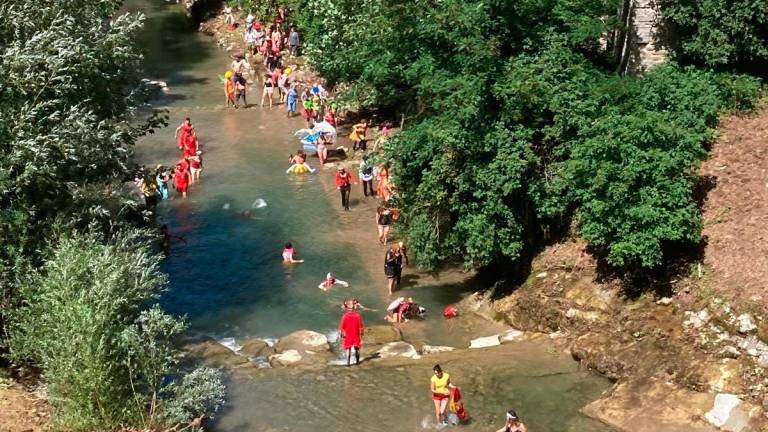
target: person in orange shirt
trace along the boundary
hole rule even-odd
[[[230,105],[234,106],[236,105],[235,98],[235,82],[231,79],[225,79],[224,91],[225,91],[226,102],[225,104],[228,108]]]

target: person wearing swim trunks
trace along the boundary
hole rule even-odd
[[[224,88],[226,100],[226,107],[232,106],[236,106],[235,97],[235,82],[230,78],[225,80],[225,84]]]
[[[290,242],[285,244],[282,254],[283,262],[291,264],[296,263],[303,263],[305,260],[298,260],[294,258],[294,248]]]
[[[528,432],[528,429],[525,424],[521,422],[518,416],[514,410],[509,410],[506,414],[506,422],[504,426],[496,432]]]
[[[436,420],[437,424],[446,423],[446,418],[445,413],[450,397],[450,390],[453,386],[450,381],[450,375],[442,370],[441,365],[437,364],[433,368],[434,375],[430,378],[430,389],[435,408]]]
[[[235,108],[239,108],[237,102],[242,99],[244,108],[248,108],[246,97],[246,90],[247,90],[246,86],[247,82],[241,75],[236,75],[232,78],[235,83]]]
[[[353,348],[355,353],[356,364],[359,364],[360,360],[361,341],[364,331],[364,326],[362,318],[349,301],[344,314],[341,319],[339,327],[339,335],[342,340],[343,349],[347,352],[347,365],[351,366],[351,354]]]

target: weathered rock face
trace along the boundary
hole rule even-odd
[[[269,357],[269,362],[272,367],[282,367],[293,366],[298,364],[305,358],[296,350],[290,349],[278,354],[274,354]]]
[[[694,419],[702,417],[712,404],[712,395],[677,389],[662,382],[655,381],[640,385],[618,384],[610,395],[586,406],[583,410],[588,416],[598,419],[620,431],[633,432],[716,432],[715,427]]]

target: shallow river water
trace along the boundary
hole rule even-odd
[[[285,118],[283,108],[227,110],[223,106],[223,89],[218,77],[232,60],[208,36],[198,33],[179,5],[160,0],[127,0],[127,10],[144,12],[149,18],[141,41],[146,50],[147,78],[166,81],[171,91],[153,103],[170,111],[169,127],[141,139],[137,147],[138,159],[149,167],[159,164],[170,165],[179,157],[172,132],[185,116],[191,117],[203,146],[205,167],[201,184],[192,186],[188,198],[161,203],[158,209],[159,220],[188,243],[174,243],[170,257],[162,265],[171,283],[160,301],[172,313],[187,316],[193,332],[210,335],[222,341],[280,337],[300,328],[331,334],[340,317],[339,302],[353,294],[366,306],[382,309],[388,303],[380,276],[372,270],[381,267],[360,251],[361,238],[355,224],[374,217],[356,214],[356,197],[350,214],[338,213],[335,194],[330,196],[322,176],[331,177],[331,169],[304,176],[285,175],[287,156],[299,146],[291,133],[302,126],[302,120]],[[431,401],[426,391],[431,364],[424,361],[400,365],[366,366],[357,369],[331,368],[321,374],[293,371],[264,370],[250,376],[231,379],[229,404],[213,425],[215,431],[360,431],[419,430],[430,425]],[[607,389],[609,382],[577,369],[576,363],[544,344],[522,344],[493,352],[446,359],[455,379],[464,388],[467,405],[475,420],[465,430],[495,430],[503,420],[502,412],[514,406],[528,420],[530,431],[608,431],[606,427],[579,414],[579,409]],[[456,301],[468,288],[456,284],[414,283],[404,293],[419,295],[419,301],[435,312],[449,302]],[[458,335],[461,325],[446,324],[436,312],[420,325],[426,342],[466,346],[471,328]],[[316,287],[329,270],[351,283],[351,288],[324,293]],[[288,267],[280,262],[282,244],[290,240],[305,263]],[[364,313],[367,324],[383,324],[381,313]],[[256,91],[248,97],[251,104],[258,102]]]

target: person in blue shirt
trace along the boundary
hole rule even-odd
[[[295,114],[296,110],[296,104],[298,96],[295,82],[290,87],[287,97],[287,117],[291,117]]]

